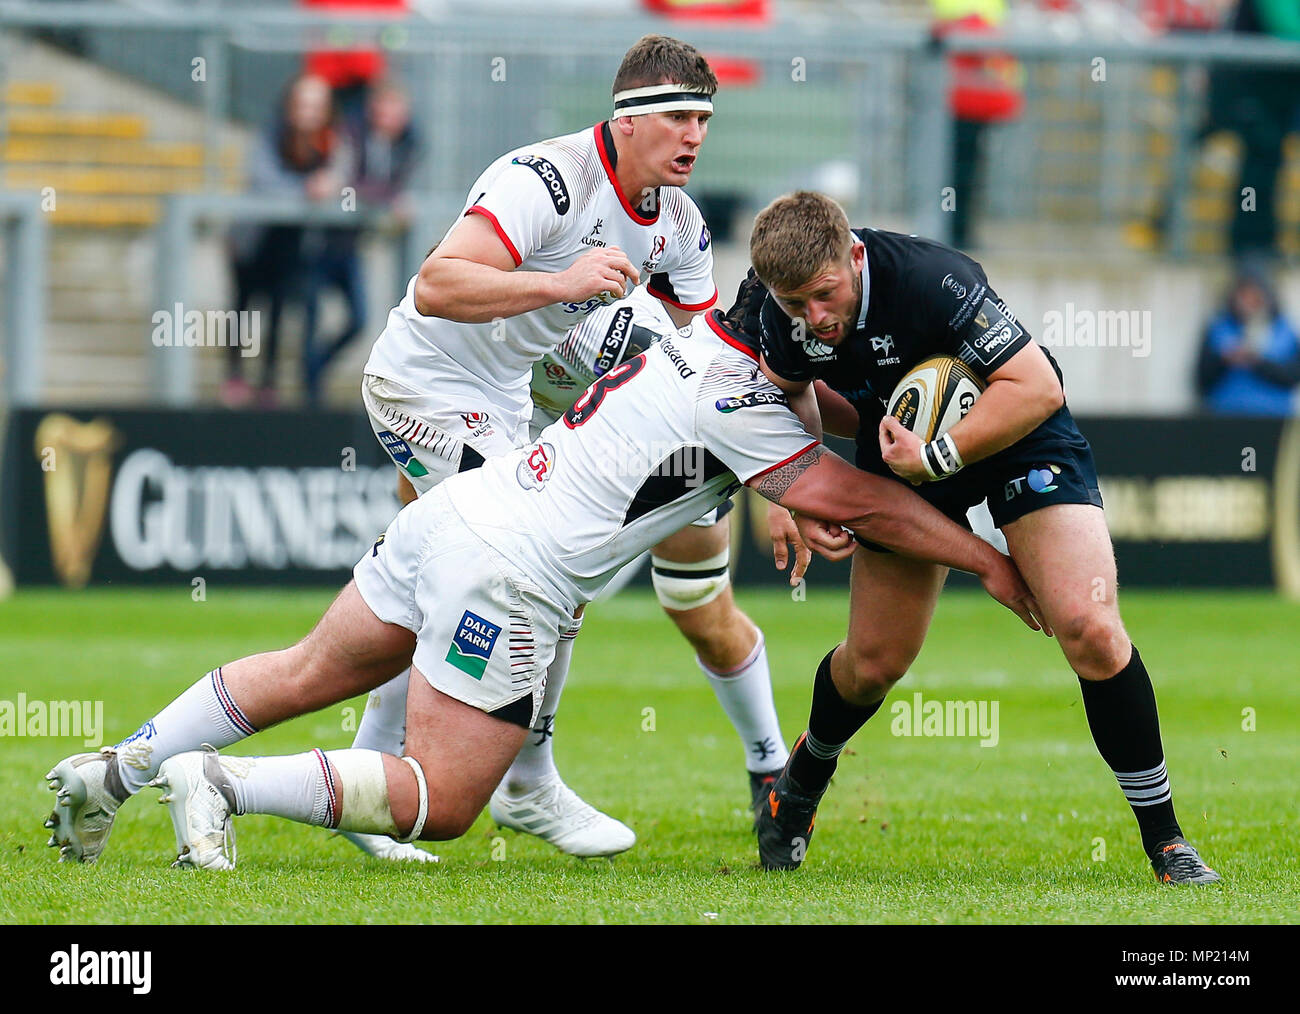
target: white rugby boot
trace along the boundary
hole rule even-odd
[[[57,794],[54,809],[43,825],[52,832],[47,845],[60,848],[60,862],[95,862],[106,844],[117,809],[129,796],[122,785],[116,767],[116,752],[110,747],[104,747],[98,752],[73,755],[60,762],[46,774],[48,787]]]
[[[173,867],[190,866],[207,869],[233,869],[236,861],[235,840],[232,817],[235,807],[234,793],[215,749],[205,743],[204,750],[177,754],[164,761],[157,776],[148,784],[163,790],[158,803],[167,805],[175,833],[178,854]]]
[[[537,788],[521,796],[510,796],[501,785],[493,793],[489,806],[490,816],[498,825],[540,837],[567,854],[582,857],[611,856],[628,850],[636,841],[635,833],[621,822],[604,814],[585,802],[564,784],[557,773],[545,781]]]
[[[339,835],[373,858],[400,862],[435,863],[441,861],[439,856],[419,848],[411,843],[398,842],[388,836],[348,831],[337,831]]]

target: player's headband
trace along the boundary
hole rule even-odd
[[[672,111],[696,111],[713,112],[712,96],[699,92],[690,91],[684,85],[668,83],[624,90],[614,94],[614,116],[633,116]]]

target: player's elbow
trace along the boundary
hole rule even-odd
[[[447,316],[446,308],[441,301],[445,290],[445,285],[440,283],[439,277],[441,265],[437,259],[431,257],[423,263],[417,275],[414,290],[414,300],[416,311],[425,316]]]
[[[1041,393],[1041,408],[1044,420],[1061,409],[1065,403],[1064,393],[1061,384],[1057,383]]]
[[[870,511],[858,512],[850,519],[840,522],[842,526],[848,529],[861,538],[871,542],[887,545],[892,545],[900,524],[899,519],[884,512]]]

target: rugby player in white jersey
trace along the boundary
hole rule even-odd
[[[470,189],[463,213],[409,283],[404,298],[392,311],[366,365],[361,395],[376,435],[398,467],[400,498],[407,504],[445,479],[527,442],[532,408],[529,391],[532,364],[587,315],[643,282],[677,324],[713,304],[712,255],[701,213],[683,191],[707,131],[717,80],[704,58],[688,44],[661,36],[645,36],[627,52],[614,81],[614,115],[591,129],[517,148],[494,161]],[[554,765],[548,736],[530,737],[494,800],[493,813],[502,823],[543,837],[571,855],[608,855],[623,851],[636,842],[632,830],[585,803],[563,783]],[[147,724],[126,740],[82,761],[88,780],[108,781],[110,798],[120,802],[143,787],[155,765],[155,730]],[[406,721],[406,672],[372,693],[353,746],[400,753]],[[547,699],[539,714],[554,715],[571,653],[572,637],[563,639],[546,679]],[[428,860],[429,854],[383,837],[348,836],[364,850],[384,858]],[[215,714],[226,697],[217,678],[206,701]],[[75,846],[60,853],[65,860],[93,861],[97,850],[86,853]]]
[[[406,841],[459,838],[475,820],[519,751],[544,703],[546,676],[560,633],[625,563],[723,503],[744,483],[802,516],[826,520],[809,538],[826,551],[850,553],[853,533],[896,552],[978,574],[988,591],[1036,630],[1038,607],[1011,560],[943,515],[902,484],[858,470],[825,449],[759,368],[758,352],[715,310],[603,375],[539,440],[450,478],[405,508],[357,565],[351,580],[308,636],[292,647],[239,660],[212,671],[146,724],[153,750],[136,755],[140,774],[162,789],[172,817],[180,865],[229,869],[234,860],[232,816],[254,812]],[[404,755],[356,748],[279,757],[222,757],[214,750],[263,728],[376,687],[410,664]],[[99,855],[116,807],[99,753],[66,758],[50,774],[60,794],[50,822],[54,843],[78,856]]]
[[[766,796],[788,757],[775,706],[763,632],[736,604],[729,582],[730,534],[729,501],[651,548],[651,580],[660,604],[694,650],[698,663],[741,742],[752,804]],[[626,299],[593,312],[534,366],[532,383],[533,415],[529,436],[535,440],[542,429],[557,420],[589,385],[627,359],[633,358],[660,336],[677,330],[662,303],[639,287]],[[552,717],[543,712],[534,731],[541,742],[550,737]],[[796,580],[807,566],[810,555],[806,548],[794,571]]]
[[[519,148],[498,158],[471,187],[462,215],[411,281],[404,299],[392,312],[364,370],[363,399],[376,435],[399,469],[399,495],[406,504],[447,477],[526,441],[532,412],[528,384],[534,362],[594,310],[641,282],[675,326],[716,300],[707,230],[698,209],[683,191],[706,133],[717,81],[704,58],[687,43],[648,35],[627,53],[614,81],[614,117],[590,129]],[[553,762],[553,722],[581,620],[580,614],[565,633],[548,677],[548,697],[535,728],[491,802],[498,823],[542,837],[568,853],[589,856],[623,852],[636,841],[631,829],[587,804],[564,784]],[[399,753],[405,722],[405,673],[370,696],[353,745]],[[428,853],[381,838],[347,837],[361,848],[384,858],[428,859]],[[723,644],[722,666],[736,667],[734,643],[744,632],[712,639]]]

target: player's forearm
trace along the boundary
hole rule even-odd
[[[859,498],[847,518],[826,518],[841,524],[862,538],[902,555],[975,574],[986,573],[990,553],[998,551],[954,522],[899,482],[862,472],[862,484],[855,483]]]
[[[785,465],[751,481],[751,485],[763,496],[799,513],[839,524],[869,541],[906,556],[982,575],[990,566],[990,554],[998,551],[950,520],[901,483],[858,470],[819,444]]]
[[[421,268],[415,291],[416,310],[425,316],[433,316],[464,323],[482,323],[518,315],[558,301],[562,298],[556,274],[526,271],[505,271],[466,259],[450,257],[441,258],[431,257]]]
[[[968,465],[997,453],[1029,434],[1064,404],[1064,396],[1059,386],[1033,386],[1014,380],[994,380],[976,400],[965,417],[955,424],[948,432],[956,444],[963,463]]]

